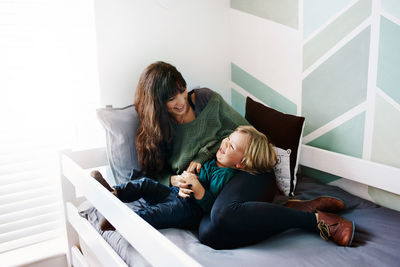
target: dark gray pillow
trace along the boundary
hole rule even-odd
[[[107,155],[111,170],[115,180],[116,184],[120,184],[130,180],[131,174],[133,169],[140,170],[137,158],[137,152],[135,142],[135,137],[139,123],[136,111],[133,105],[122,108],[115,108],[109,107],[97,109],[97,115],[99,120],[106,132],[106,137]]]

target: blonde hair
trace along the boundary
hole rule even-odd
[[[274,145],[270,143],[267,137],[262,133],[257,130],[252,126],[240,126],[235,129],[235,131],[247,134],[249,135],[249,142],[245,150],[244,155],[242,159],[242,163],[246,165],[245,170],[251,173],[263,173],[269,171],[276,163],[277,156],[274,147]]]

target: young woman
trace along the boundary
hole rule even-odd
[[[186,83],[181,74],[174,66],[164,62],[156,62],[147,67],[140,77],[135,96],[135,105],[140,123],[136,137],[136,144],[139,162],[143,176],[157,177],[161,183],[176,185],[180,174],[185,170],[192,172],[199,172],[202,164],[213,157],[217,151],[220,141],[233,132],[238,125],[247,125],[248,123],[243,117],[224,101],[220,95],[207,88],[196,89],[188,93],[186,89]]]

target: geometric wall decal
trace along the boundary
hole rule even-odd
[[[400,51],[399,53],[400,45],[400,26],[394,23],[383,17],[381,17],[379,51],[378,67],[377,86],[381,89],[395,101],[400,104]]]
[[[360,0],[346,11],[345,13],[341,15],[310,40],[303,46],[303,70],[307,69],[310,66],[341,40],[348,34],[363,22],[371,13],[371,0]]]
[[[236,91],[237,90],[231,89],[231,97],[232,107],[237,111],[243,116],[245,116],[245,109],[246,97]]]
[[[387,191],[382,190],[374,187],[368,187],[368,192],[374,202],[378,204],[395,210],[400,211],[400,196]],[[400,176],[399,178],[399,183],[400,181]]]
[[[370,36],[370,27],[368,27],[323,63],[303,80],[302,99],[302,116],[306,117],[305,123],[304,136],[310,133],[343,114],[366,100],[368,73],[369,50]]]
[[[400,19],[400,1],[398,0],[382,0],[382,9],[394,16]]]
[[[231,80],[245,90],[254,96],[259,99],[265,104],[269,106],[282,112],[294,115],[297,114],[297,105],[270,87],[251,75],[250,74],[233,63],[231,63]]]
[[[351,0],[338,0],[332,1],[310,0],[303,0],[303,38],[305,39],[312,33],[316,30],[348,4],[349,4]]]
[[[297,29],[298,27],[298,12],[299,6],[298,0],[231,0],[230,4],[231,8],[245,12],[265,19],[271,20],[278,23]]]
[[[376,99],[374,121],[373,135],[371,156],[371,160],[377,162],[400,168],[400,111],[387,102],[377,94]],[[399,178],[399,184],[400,182],[400,176]]]
[[[341,179],[341,177],[324,172],[323,172],[319,170],[304,166],[301,166],[301,175],[315,179],[322,183],[328,184],[339,179]]]
[[[299,102],[301,89],[301,68],[301,35],[299,31],[292,28],[233,9],[230,9],[230,16],[231,25],[229,33],[230,39],[227,51],[231,54],[231,61],[251,75],[289,99],[294,102]],[[233,85],[231,86],[246,95],[243,91]]]
[[[328,132],[308,143],[308,145],[331,151],[355,157],[361,158],[363,153],[363,148],[365,117],[365,112],[362,113],[347,121],[332,130]]]
[[[346,155],[392,166],[400,169],[400,0],[234,0],[230,0],[231,9],[229,13],[232,39],[230,44],[231,56],[231,104],[241,114],[245,113],[245,95],[253,96],[266,105],[283,112],[291,114],[300,114],[305,117],[305,122],[303,144]],[[300,171],[302,175],[342,188],[350,193],[400,211],[400,196],[360,183],[301,165]],[[378,182],[382,178],[379,174],[376,178]],[[375,84],[369,83],[376,80]]]

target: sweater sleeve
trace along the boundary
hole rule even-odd
[[[219,118],[220,128],[217,134],[216,139],[210,142],[200,149],[198,153],[194,158],[193,161],[199,162],[201,164],[214,157],[219,147],[222,140],[223,139],[228,136],[240,125],[249,125],[246,119],[232,107],[217,93],[218,103],[218,114],[215,115]]]
[[[170,180],[172,175],[175,175],[169,171],[163,170],[165,171],[162,171],[158,176],[157,174],[157,178],[158,182],[166,186],[170,186],[171,185],[171,181]]]

